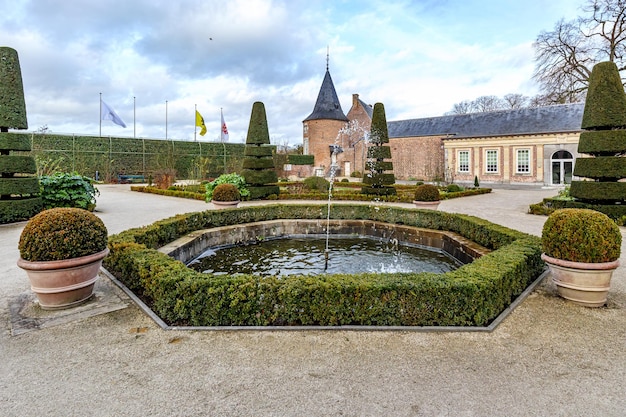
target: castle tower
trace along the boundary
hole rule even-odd
[[[303,121],[303,146],[304,154],[309,154],[314,155],[315,175],[325,176],[329,175],[331,160],[330,146],[335,144],[339,131],[347,126],[348,119],[343,112],[328,68],[328,56],[325,76],[321,86],[315,106],[312,113]],[[343,172],[343,167],[339,165],[340,171],[337,175],[350,175]]]

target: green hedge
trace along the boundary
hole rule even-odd
[[[251,157],[271,157],[276,148],[269,146],[247,146],[244,151],[244,156],[246,157],[250,156]]]
[[[27,220],[42,210],[42,200],[38,197],[31,198],[5,200],[0,200],[0,224],[10,223]]]
[[[373,173],[367,174],[363,177],[363,183],[369,185],[391,185],[395,183],[395,178],[394,174],[386,173]]]
[[[599,179],[603,179],[607,178],[614,179],[619,179],[626,178],[626,158],[617,156],[601,156],[597,157],[577,158],[573,174],[580,177]]]
[[[0,155],[0,173],[6,173],[13,174],[17,173],[26,174],[35,174],[37,171],[35,160],[31,156],[17,155]]]
[[[555,198],[545,198],[542,202],[530,205],[529,211],[531,214],[540,215],[549,215],[557,209],[568,208],[583,208],[595,210],[603,213],[615,221],[620,225],[626,224],[626,205],[616,204],[609,205],[603,204],[592,204],[579,201],[566,200]]]
[[[12,178],[0,178],[0,195],[22,195],[39,194],[40,189],[39,182],[37,177],[16,177]]]
[[[367,151],[367,156],[368,158],[377,159],[391,159],[391,148],[388,146],[370,146]]]
[[[243,169],[261,170],[262,169],[274,169],[274,160],[271,158],[245,158],[243,161]]]
[[[572,181],[570,189],[570,195],[576,199],[587,200],[626,201],[626,182],[606,182],[584,181]]]
[[[29,135],[11,132],[0,132],[0,150],[27,151],[31,151],[31,143]]]
[[[110,255],[104,261],[105,267],[153,309],[163,320],[172,325],[214,326],[291,325],[388,325],[411,326],[485,326],[501,313],[544,270],[539,238],[509,229],[474,217],[435,211],[352,205],[332,206],[330,217],[334,219],[365,219],[455,232],[494,251],[454,271],[443,274],[421,273],[383,274],[339,274],[320,276],[261,277],[245,275],[217,276],[195,272],[155,249],[193,231],[213,227],[276,219],[325,219],[327,214],[327,205],[266,205],[230,210],[214,210],[175,216],[142,228],[131,229],[109,238]]]
[[[314,157],[315,156],[311,155],[310,155],[288,154],[288,162],[289,164],[298,165],[314,165]]]
[[[242,171],[241,175],[246,179],[246,183],[252,185],[261,185],[278,182],[278,178],[275,170],[251,170],[247,169]]]
[[[248,186],[249,194],[249,200],[263,199],[272,195],[278,196],[280,193],[280,187],[276,185],[264,185],[258,186]]]
[[[578,152],[586,154],[608,153],[615,154],[626,152],[626,130],[602,130],[598,131],[585,131],[581,132],[578,145]]]

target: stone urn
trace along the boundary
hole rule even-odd
[[[417,187],[415,191],[414,202],[413,200],[414,205],[418,208],[425,209],[437,210],[440,202],[440,193],[438,187],[431,184],[422,184]]]
[[[236,208],[240,202],[240,201],[237,200],[233,201],[222,201],[212,200],[212,202],[213,206],[217,209],[232,208]]]
[[[238,189],[234,184],[228,183],[219,184],[214,190],[211,201],[216,209],[229,208],[236,208],[240,202],[241,194]]]
[[[440,203],[440,201],[420,201],[414,200],[413,203],[416,207],[416,208],[425,209],[437,210],[438,207]]]

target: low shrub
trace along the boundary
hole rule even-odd
[[[446,192],[458,192],[463,191],[463,188],[460,186],[456,184],[449,184],[446,188]]]
[[[76,208],[54,208],[41,212],[29,220],[22,231],[18,245],[22,259],[33,262],[62,260],[95,254],[107,248],[107,230],[101,219],[87,210]]]
[[[195,230],[274,219],[326,219],[328,205],[277,205],[258,206],[226,211],[208,211],[175,216],[145,227],[128,230],[109,238],[110,255],[105,259],[105,267],[147,303],[163,320],[172,325],[212,326],[323,325],[486,326],[511,303],[544,269],[539,238],[519,232],[470,216],[435,211],[421,212],[411,209],[365,205],[334,205],[329,213],[331,219],[363,219],[455,232],[494,251],[468,264],[445,274],[422,273],[382,274],[338,274],[318,276],[261,277],[248,275],[218,276],[196,272],[155,249]]]
[[[424,184],[417,187],[415,191],[414,198],[415,201],[422,201],[426,202],[435,201],[440,201],[440,193],[438,187],[430,184]]]
[[[217,186],[213,191],[212,200],[224,202],[239,201],[241,197],[241,195],[238,189],[235,185],[229,183],[225,183]]]
[[[327,192],[329,190],[330,184],[325,178],[316,176],[306,178],[303,182],[305,187],[310,190],[315,191]]]
[[[238,174],[234,173],[228,174],[223,174],[214,180],[210,182],[205,184],[206,192],[205,196],[207,203],[213,199],[213,193],[216,188],[217,187],[222,184],[231,184],[235,186],[238,190],[242,199],[245,199],[250,196],[250,192],[246,184],[244,177]]]
[[[52,175],[40,177],[39,181],[40,187],[40,195],[44,209],[48,209],[58,207],[73,207],[93,211],[96,205],[96,196],[100,195],[90,178],[74,173],[57,173]]]

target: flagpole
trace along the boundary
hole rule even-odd
[[[220,108],[220,113],[221,117],[220,122],[220,140],[223,144],[224,141],[223,126],[222,122],[223,118],[223,110],[221,106]]]
[[[133,137],[136,138],[136,98],[134,95],[133,100],[133,118],[134,132]]]
[[[99,137],[101,137],[102,116],[102,102],[101,98],[102,94],[100,91],[99,96],[100,96],[99,109],[100,107],[99,116]]]
[[[197,120],[197,104],[194,104],[194,110],[195,108],[194,117],[194,141],[197,141],[196,136],[197,126],[196,128],[197,123],[196,118]]]
[[[166,103],[165,121],[165,138],[167,141],[168,137],[168,102],[166,99],[165,105]]]

